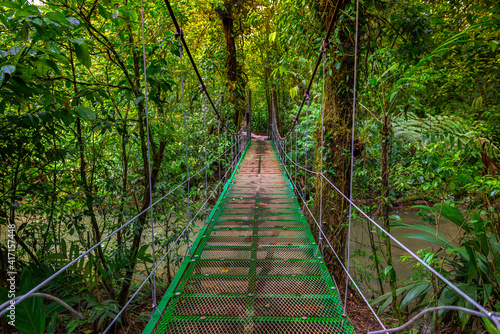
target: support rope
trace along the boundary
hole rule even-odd
[[[152,190],[152,180],[151,173],[152,175],[150,152],[150,143],[151,137],[149,123],[149,117],[147,83],[147,68],[146,61],[145,38],[144,11],[143,0],[141,0],[140,4],[141,8],[141,16],[142,38],[143,63],[144,79],[144,89],[145,109],[146,121],[147,143],[147,153],[148,175],[149,203],[153,203]],[[155,254],[154,229],[153,210],[153,206],[151,206],[150,209],[151,236],[152,258],[152,265],[154,268],[156,263]],[[152,294],[152,304],[153,312],[157,309],[156,288],[156,274],[153,275]]]
[[[50,282],[58,276],[97,248],[104,243],[110,240],[110,238],[136,220],[141,216],[150,210],[150,208],[156,205],[179,189],[183,187],[187,184],[187,179],[177,185],[160,198],[137,214],[112,232],[107,236],[71,261],[29,291],[25,294],[17,299],[15,301],[12,305],[17,305]],[[207,165],[200,169],[195,173],[191,175],[192,179],[217,160],[220,160],[221,157],[225,152],[219,155],[212,160]],[[0,316],[4,315],[9,309],[0,310]]]
[[[207,132],[206,111],[205,104],[206,100],[206,96],[204,94],[203,96],[202,105],[204,121],[204,150],[205,166],[207,163],[208,158],[207,151]],[[207,200],[208,198],[208,169],[205,169],[205,196]],[[208,213],[207,209],[206,211],[205,218],[206,221],[206,217]]]
[[[338,13],[340,0],[337,0],[337,2],[328,27],[327,32],[323,41],[322,49],[320,51],[317,59],[310,79],[306,90],[300,106],[295,117],[296,120],[298,120],[300,116],[301,111],[305,103],[306,99],[306,94],[308,95],[312,86],[314,79],[318,69],[321,62],[322,54],[326,52],[326,48],[329,42],[329,40],[334,24],[336,17]],[[283,138],[285,138],[289,136],[296,124],[297,123],[292,123],[291,127]],[[278,136],[281,137],[281,136],[278,131]]]
[[[193,218],[188,223],[181,232],[177,238],[164,255],[154,269],[154,272],[158,267],[164,261],[166,257],[184,234],[185,234],[189,227],[192,225],[199,214],[205,207],[208,203],[209,199],[207,199],[202,205]],[[102,334],[105,334],[111,329],[113,325],[125,310],[140,292],[142,288],[145,284],[150,278],[153,272],[151,272],[145,279],[128,301],[108,326]],[[209,198],[213,195],[218,187],[222,181],[219,181],[219,184],[215,187],[211,194]],[[237,163],[237,160],[233,160],[232,164]],[[225,175],[229,172],[228,168]]]
[[[354,68],[353,87],[352,125],[351,134],[351,145],[350,168],[350,173],[349,198],[352,203],[353,196],[353,184],[354,162],[354,155],[355,133],[356,116],[357,78],[358,47],[359,27],[359,0],[356,0],[356,25],[355,32],[356,30],[355,41]],[[352,205],[349,203],[348,225],[347,238],[347,258],[346,262],[347,272],[349,272],[350,268],[350,251],[351,233],[352,211]],[[346,278],[345,296],[344,294],[345,302],[347,304],[347,297],[349,282]],[[344,310],[344,316],[345,314],[345,308]]]
[[[304,191],[306,202],[307,200],[307,168],[308,138],[308,131],[309,115],[310,101],[310,97],[308,93],[307,98],[306,119],[306,123],[305,138],[304,143],[305,141],[305,150],[304,169],[304,173],[305,177],[304,184]],[[306,217],[306,222],[307,220],[307,215]]]
[[[320,124],[321,129],[320,146],[321,150],[320,151],[320,174],[323,174],[324,141],[324,112],[326,107],[325,103],[325,83],[326,61],[326,51],[323,54],[323,71],[322,94],[322,99],[321,122],[321,126]],[[320,221],[319,229],[322,230],[322,223],[323,201],[323,181],[320,177],[320,193],[319,216],[319,223]],[[323,257],[323,243],[321,234],[318,230],[318,246],[320,251]]]
[[[146,136],[148,144],[148,177],[149,199],[149,203],[153,203],[153,184],[151,181],[151,143],[149,124],[148,91],[148,78],[146,62],[146,43],[144,37],[144,7],[143,0],[141,0],[141,17],[142,39],[142,62],[144,74],[144,98],[146,118]],[[154,237],[155,233],[153,217],[153,208],[151,205],[150,211],[151,233],[151,242],[153,266],[154,268],[156,263],[155,254],[155,242]],[[153,302],[152,307],[154,312],[156,309],[156,273],[153,277],[153,282],[152,286],[151,291]]]
[[[180,73],[182,96],[183,118],[184,135],[185,149],[185,158],[187,177],[187,195],[188,199],[187,204],[187,222],[190,218],[190,182],[189,161],[188,146],[186,118],[185,98],[184,87],[183,73],[182,58],[182,46],[181,42],[182,36],[182,30],[178,30],[179,42],[179,53],[180,69]],[[190,247],[189,233],[188,229],[186,240],[187,244],[186,255],[189,251]]]
[[[184,48],[198,79],[198,80],[202,87],[205,87],[204,92],[217,117],[221,120],[223,127],[232,134],[234,134],[225,123],[225,122],[221,117],[220,113],[215,106],[215,105],[210,96],[198,69],[183,35],[184,34],[180,34],[180,40]],[[174,13],[169,0],[163,0],[166,6],[173,23],[177,31],[181,31],[181,29]],[[237,133],[241,132],[241,126],[239,130]]]
[[[484,315],[483,313],[472,310],[466,308],[455,306],[437,306],[439,307],[434,307],[424,310],[420,312],[404,324],[404,325],[383,331],[371,331],[366,334],[377,334],[392,333],[404,330],[405,329],[417,320],[422,316],[427,313],[444,310],[451,310],[464,312],[475,316],[489,318],[491,321],[491,316]],[[495,316],[498,317],[498,315]]]

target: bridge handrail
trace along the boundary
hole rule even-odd
[[[67,263],[67,264],[50,276],[33,288],[21,297],[16,299],[13,305],[17,305],[18,304],[43,287],[73,265],[86,256],[100,245],[107,241],[113,236],[124,228],[129,225],[153,207],[157,205],[176,191],[187,184],[188,180],[187,178],[186,180],[178,184],[167,193],[154,202],[109,234],[107,236],[74,259]],[[191,179],[207,168],[214,162],[222,157],[239,143],[235,142],[223,152],[206,164],[195,173],[191,175]],[[0,317],[4,315],[9,310],[6,308],[2,310],[0,308]],[[220,181],[214,189],[218,189],[222,181]],[[243,146],[239,153],[240,154],[245,146]],[[233,162],[237,159],[237,155],[233,160]]]

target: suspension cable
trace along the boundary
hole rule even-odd
[[[359,0],[356,0],[356,21],[355,48],[354,59],[353,96],[352,117],[351,140],[350,172],[349,198],[352,203],[353,197],[353,184],[354,162],[355,134],[356,115],[357,79],[358,46],[359,30]],[[347,238],[347,259],[346,264],[347,270],[349,273],[350,265],[350,256],[351,254],[350,249],[351,233],[352,211],[352,205],[349,203],[348,225]],[[347,302],[347,297],[349,282],[346,278],[345,296],[344,294],[345,302]],[[344,310],[344,316],[346,311]]]
[[[347,277],[351,280],[352,284],[354,285],[360,294],[360,295],[383,329],[387,329],[386,328],[364,295],[361,290],[352,277],[346,269],[337,253],[336,252],[330,242],[320,225],[314,216],[306,202],[302,196],[300,196],[302,202],[304,206],[308,211],[312,218],[315,224],[319,229],[320,233],[324,238],[330,248],[337,259],[339,263],[346,272]],[[340,299],[340,295],[336,281],[334,277],[332,277],[338,294]],[[345,310],[347,304],[344,301],[343,308]],[[289,179],[291,179],[291,175],[287,172]]]
[[[490,314],[486,315],[480,312],[457,306],[437,306],[439,307],[434,307],[424,310],[420,312],[408,321],[403,325],[398,327],[393,328],[383,331],[370,331],[366,334],[377,334],[392,333],[404,330],[405,329],[425,314],[431,312],[447,310],[451,310],[464,312],[475,316],[487,318],[491,321],[493,319],[500,317],[498,314],[493,314],[491,311]]]
[[[102,244],[107,241],[117,233],[122,230],[148,211],[154,206],[161,202],[166,198],[182,187],[187,184],[187,179],[177,185],[160,198],[137,214],[112,232],[107,236],[84,252],[69,262],[60,269],[40,283],[25,294],[16,299],[13,305],[17,305],[18,304],[43,287],[69,268],[76,263],[93,251]],[[225,152],[219,155],[213,159],[206,165],[195,173],[191,175],[192,179],[204,170],[222,156]],[[9,309],[5,309],[0,311],[0,317],[6,313]]]
[[[220,135],[220,126],[221,122],[220,121],[220,117],[217,117],[217,135],[218,141],[217,139],[218,145],[218,152],[219,156],[218,161],[218,168],[219,182],[221,179],[221,164],[220,157],[221,159],[220,148],[221,144]],[[219,195],[219,192],[218,193]]]
[[[206,106],[205,108],[206,97],[207,96],[203,95],[202,105],[204,121],[204,150],[205,166],[207,163],[208,158],[207,153],[207,132],[206,111]],[[208,169],[205,169],[205,196],[207,200],[208,198]],[[208,214],[208,210],[206,210],[205,220],[207,219],[206,215]],[[199,88],[204,89],[204,86]]]
[[[323,163],[324,149],[323,151],[324,145],[324,115],[326,106],[325,91],[326,93],[325,86],[326,58],[326,52],[323,52],[323,68],[322,97],[321,122],[320,153],[320,174],[323,174]],[[320,225],[319,228],[321,231],[322,227],[323,197],[323,181],[320,176],[320,193],[319,216],[319,221]],[[320,251],[323,257],[323,246],[322,237],[320,232],[318,232],[318,246]]]
[[[182,95],[183,119],[184,134],[185,150],[185,158],[187,177],[187,193],[188,197],[187,206],[187,221],[189,221],[190,217],[190,177],[189,164],[188,143],[187,135],[186,114],[185,102],[184,83],[183,77],[182,54],[182,48],[181,39],[183,34],[181,29],[178,31],[179,39],[179,48],[180,70],[181,85]],[[189,228],[186,237],[187,244],[186,255],[189,251],[190,247],[189,232]]]
[[[152,188],[152,175],[150,152],[150,143],[151,137],[149,123],[149,118],[147,82],[146,50],[145,49],[145,35],[144,12],[143,0],[141,0],[140,4],[141,8],[141,16],[142,38],[143,63],[144,79],[144,89],[145,109],[146,121],[147,143],[147,154],[148,176],[149,199],[149,203],[153,203]],[[151,236],[152,254],[152,265],[154,268],[156,263],[155,254],[154,226],[153,213],[153,206],[151,206],[150,209]],[[157,310],[156,287],[156,274],[153,275],[152,294],[152,304],[153,312]]]
[[[337,0],[337,2],[328,27],[327,32],[323,40],[322,47],[320,51],[317,59],[310,79],[300,106],[295,117],[295,121],[299,119],[301,111],[306,101],[306,95],[309,95],[311,87],[322,59],[322,55],[326,52],[326,49],[329,43],[330,36],[333,28],[335,19],[336,19],[339,9],[340,0]],[[288,137],[297,123],[293,122],[290,128],[284,137],[282,137],[278,130],[278,136],[282,138],[284,138]]]
[[[304,191],[306,202],[307,200],[307,168],[308,138],[308,126],[309,118],[310,98],[308,93],[307,99],[306,118],[306,123],[305,140],[304,138],[305,146],[305,152],[304,165],[305,169],[304,173],[305,177],[304,184]],[[306,217],[306,222],[307,220],[307,215]]]
[[[221,121],[224,128],[226,128],[229,133],[233,134],[233,133],[226,124],[222,118],[220,114],[210,96],[194,60],[189,49],[175,15],[172,8],[169,0],[163,0],[169,12],[171,18],[176,29],[176,32],[181,32],[179,37],[185,50],[188,57],[199,81],[202,87],[205,87],[204,92],[212,108],[217,116]],[[241,130],[241,125],[240,128],[236,133],[239,133]]]
[[[188,230],[188,229],[194,222],[197,217],[207,204],[210,198],[211,198],[222,181],[219,181],[219,184],[215,187],[211,194],[209,198],[207,198],[200,208],[191,220],[186,225],[177,238],[164,255],[160,260],[154,269],[154,271],[156,270],[180,239]],[[103,333],[105,334],[111,329],[113,325],[125,310],[135,298],[139,293],[142,288],[145,284],[150,278],[152,274],[152,271],[143,281],[134,294],[130,298],[128,301],[120,311],[113,319]],[[231,163],[233,164],[238,163],[236,159]],[[227,169],[225,176],[226,176],[230,169]]]

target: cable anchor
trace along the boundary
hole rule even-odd
[[[174,36],[176,39],[181,38],[183,37],[183,33],[182,28],[179,27],[179,28],[175,30],[174,35]]]
[[[326,40],[324,37],[322,40],[322,46],[320,52],[320,53],[324,53],[328,50],[327,49],[332,43],[331,39]]]

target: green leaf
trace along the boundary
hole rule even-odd
[[[274,32],[269,35],[269,40],[271,43],[275,41],[276,37],[276,32]]]
[[[427,211],[433,211],[431,207],[424,205],[414,205],[416,206],[412,206],[412,208],[415,208]]]
[[[140,95],[142,96],[137,97],[134,101],[134,104],[138,105],[144,98],[144,96]]]
[[[30,113],[22,114],[20,118],[22,122],[20,125],[26,128],[34,128],[38,127],[39,123],[39,122],[38,118]]]
[[[52,61],[54,60],[49,59],[45,59],[44,58],[43,63],[49,67],[53,70],[54,70],[55,74],[60,75],[61,75],[61,71],[60,70],[56,63],[56,62]]]
[[[88,48],[86,43],[84,42],[82,43],[74,43],[75,51],[77,58],[85,67],[90,68],[92,64]]]
[[[470,283],[472,280],[477,274],[477,262],[475,254],[472,249],[468,244],[465,244],[465,248],[469,257],[467,264],[468,268],[467,273],[467,278],[466,283]]]
[[[13,9],[17,9],[22,8],[19,5],[12,1],[0,1],[0,6],[1,6]]]
[[[78,106],[76,106],[75,109],[77,114],[83,119],[87,121],[92,121],[96,119],[96,114],[90,109],[86,107]]]
[[[45,322],[46,322],[44,305],[41,297],[31,297],[23,301],[16,306],[16,315],[15,328],[24,334],[43,334],[45,329]],[[25,268],[21,275],[20,287],[19,294],[24,294],[36,286],[35,282],[29,270]]]
[[[77,19],[73,17],[68,17],[67,19],[69,23],[71,23],[73,25],[78,26],[80,23],[81,22]]]
[[[450,288],[451,287],[446,286],[443,290],[439,297],[438,302],[438,306],[448,306],[453,305],[458,298],[459,296],[455,291]],[[443,312],[444,311],[439,311],[440,316]]]
[[[68,25],[68,21],[65,16],[61,13],[57,12],[50,12],[48,13],[44,16],[52,21],[62,25]]]
[[[456,208],[444,203],[439,203],[435,205],[435,209],[436,208],[438,213],[439,213],[446,218],[457,225],[457,226],[462,227],[468,231],[471,231],[465,223],[465,219],[461,212]]]
[[[387,275],[388,275],[388,273],[394,268],[391,266],[387,266],[384,271],[384,274]]]
[[[440,234],[439,233],[436,239],[436,231],[432,227],[423,225],[403,224],[393,225],[392,229],[399,228],[406,228],[411,230],[423,232],[428,234],[424,234],[416,233],[418,234],[411,233],[399,236],[401,237],[405,237],[417,239],[424,240],[434,243],[434,244],[440,244],[444,246],[447,242],[447,249],[457,249],[447,238]],[[438,242],[439,239],[439,243]]]
[[[499,330],[492,324],[490,320],[484,317],[482,317],[482,319],[484,323],[486,328],[490,334],[500,334]]]
[[[15,66],[11,65],[5,65],[0,68],[0,72],[3,74],[7,74],[11,75],[15,72],[16,68]]]
[[[383,302],[383,304],[379,306],[377,310],[377,314],[381,314],[392,302],[392,294],[393,293],[389,292],[385,294],[381,296],[380,296],[370,303],[373,305],[379,304],[379,303]],[[396,290],[396,295],[398,295],[405,291],[408,287],[409,286],[404,286],[397,289]]]
[[[82,277],[85,279],[89,277],[90,277],[92,266],[93,266],[92,261],[90,258],[86,265]]]
[[[29,30],[29,25],[27,21],[24,21],[21,30],[21,36],[24,41],[26,41],[28,40]]]
[[[67,258],[64,254],[60,254],[56,253],[55,254],[51,254],[47,256],[47,258],[57,260],[62,260]]]
[[[425,282],[427,283],[418,284],[416,285],[407,292],[401,302],[400,308],[402,309],[408,305],[411,302],[420,297],[428,292],[431,287],[431,283]]]
[[[402,218],[398,215],[396,215],[392,214],[394,215],[389,215],[389,219],[390,218],[396,221],[401,222],[402,222]]]

